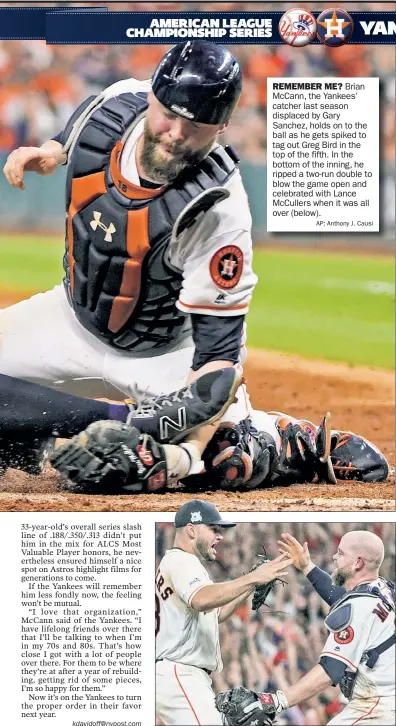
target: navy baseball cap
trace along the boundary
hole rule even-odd
[[[176,513],[174,524],[175,528],[183,527],[190,523],[195,524],[217,525],[223,527],[232,527],[236,526],[236,523],[222,519],[221,515],[216,506],[204,500],[194,499],[183,505],[179,509]]]

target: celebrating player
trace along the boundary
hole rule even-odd
[[[280,575],[284,578],[284,571],[291,561],[288,556],[282,555],[269,563],[260,565],[251,572],[234,580],[213,584],[201,561],[215,561],[217,553],[216,548],[223,538],[224,528],[237,526],[232,522],[223,520],[216,507],[207,501],[191,500],[177,511],[174,524],[176,530],[173,548],[167,551],[161,561],[156,576],[156,711],[164,725],[185,726],[200,724],[204,726],[215,726],[223,723],[220,713],[216,709],[210,674],[222,670],[218,624],[229,618],[254,590],[257,585],[268,583]]]
[[[244,688],[223,692],[216,697],[216,704],[231,726],[269,726],[278,713],[318,694],[330,685],[339,684],[344,697],[349,700],[347,706],[328,723],[334,726],[349,724],[391,726],[395,725],[395,585],[379,576],[379,570],[384,558],[383,542],[375,534],[365,531],[353,531],[344,535],[333,558],[335,565],[331,579],[311,562],[307,545],[302,546],[287,532],[280,543],[281,552],[291,558],[296,567],[305,573],[319,593],[332,607],[325,621],[329,634],[319,659],[319,663],[294,685],[275,694],[263,693],[257,694]]]

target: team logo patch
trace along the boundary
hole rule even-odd
[[[354,636],[354,632],[353,627],[349,626],[348,627],[334,634],[334,638],[337,643],[342,644],[347,644],[351,642],[353,640]]]
[[[353,33],[354,25],[352,17],[346,11],[339,8],[329,8],[321,13],[317,19],[317,38],[326,45],[334,47],[340,46],[348,42],[351,38]]]
[[[216,286],[225,289],[230,289],[235,287],[239,281],[243,270],[243,254],[240,248],[233,245],[229,245],[218,250],[213,256],[210,263],[210,274]]]
[[[300,47],[307,45],[315,39],[317,29],[316,20],[313,14],[303,8],[293,8],[284,13],[280,20],[278,28],[280,36],[284,42],[290,45]]]

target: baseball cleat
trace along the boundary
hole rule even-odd
[[[233,367],[216,370],[202,375],[191,384],[175,392],[155,397],[146,397],[128,416],[127,423],[137,428],[143,433],[147,433],[160,443],[176,443],[184,439],[197,429],[205,425],[213,423],[219,420],[234,401],[236,393],[243,380],[242,373]]]
[[[389,474],[389,466],[387,460],[378,448],[368,440],[351,432],[339,431],[332,430],[331,435],[331,460],[334,471],[337,478],[343,480],[355,480],[367,482],[380,482],[386,480]]]
[[[308,420],[302,419],[298,420],[284,413],[271,411],[270,414],[276,415],[275,424],[281,439],[281,446],[278,465],[272,475],[272,483],[276,485],[286,485],[294,483],[316,482],[337,483],[330,457],[331,439],[331,416],[328,412],[323,418],[321,423],[318,427]]]
[[[335,484],[337,483],[336,477],[330,456],[331,444],[331,414],[327,412],[317,430],[315,443],[316,445],[316,450],[319,460],[316,464],[316,471],[319,482],[325,482]]]

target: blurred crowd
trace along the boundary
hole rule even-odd
[[[8,152],[19,145],[39,145],[59,132],[75,108],[86,97],[121,79],[131,76],[140,79],[148,79],[168,46],[154,45],[103,45],[49,46],[43,41],[0,41],[0,151]],[[333,49],[323,45],[295,49],[287,45],[234,45],[229,48],[240,61],[244,78],[244,88],[241,101],[232,123],[229,128],[227,141],[235,146],[242,159],[260,164],[266,162],[266,126],[267,78],[272,76],[317,77],[325,75],[343,77],[379,76],[381,80],[382,100],[382,157],[393,165],[395,130],[395,55],[393,46],[379,45],[354,46],[349,44]],[[187,2],[179,3],[152,3],[86,2],[85,6],[107,5],[110,11],[174,11],[189,10],[220,11],[240,10],[242,6],[233,2],[220,4]],[[278,5],[251,3],[243,4],[243,10],[280,10]],[[358,10],[394,9],[394,5],[385,3],[378,4],[362,2]],[[73,7],[76,3],[40,3],[41,6],[62,6]],[[310,3],[310,10],[325,8],[329,3]],[[293,3],[285,3],[281,9],[293,8]],[[8,3],[0,3],[3,8]]]
[[[307,579],[292,566],[288,569],[287,586],[278,585],[258,613],[251,611],[250,600],[238,609],[232,617],[220,626],[220,639],[224,670],[213,677],[215,692],[239,685],[259,691],[273,691],[294,683],[315,665],[327,637],[327,631],[323,622],[329,608],[317,594]],[[349,530],[368,529],[382,538],[385,548],[385,558],[380,575],[395,580],[395,523],[364,524],[319,523],[241,523],[234,529],[227,531],[219,549],[216,562],[205,564],[213,581],[222,581],[245,574],[257,560],[254,556],[263,552],[263,546],[271,559],[279,554],[277,542],[283,532],[289,532],[301,542],[307,541],[313,562],[329,573],[333,570],[332,558],[343,535]],[[278,726],[323,726],[343,708],[346,702],[337,687],[330,687],[321,694],[277,717]],[[156,524],[156,553],[158,564],[166,549],[172,547],[174,532],[172,524]]]

